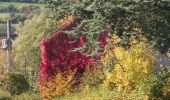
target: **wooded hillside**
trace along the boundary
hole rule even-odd
[[[0,2],[16,2],[29,3],[44,3],[42,2],[46,0],[0,0]]]

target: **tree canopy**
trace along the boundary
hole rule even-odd
[[[85,34],[90,38],[89,41],[95,40],[92,42],[96,42],[95,39],[97,34],[99,34],[105,30],[106,30],[111,27],[112,32],[110,33],[115,34],[116,34],[121,37],[124,41],[120,44],[125,44],[128,42],[129,38],[137,34],[143,34],[149,39],[150,43],[154,45],[159,51],[163,53],[170,47],[169,42],[170,44],[170,1],[168,0],[48,0],[47,3],[47,7],[51,8],[55,13],[55,16],[52,16],[56,19],[59,19],[64,17],[68,15],[73,15],[77,17],[78,18],[78,22],[77,27],[76,27],[71,31],[67,33],[77,33],[76,35],[74,34],[74,36],[80,36],[77,34]]]

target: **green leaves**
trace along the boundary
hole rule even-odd
[[[155,47],[163,53],[167,51],[168,50],[166,49],[170,47],[170,45],[167,44],[170,43],[170,1],[160,0],[135,0],[129,1],[123,0],[125,1],[115,0],[75,0],[77,1],[71,0],[63,0],[65,1],[57,0],[58,1],[49,0],[47,5],[48,7],[53,9],[56,14],[55,18],[58,19],[68,15],[72,15],[76,16],[79,20],[77,24],[77,26],[74,30],[79,33],[78,31],[83,31],[84,34],[88,34],[92,36],[94,34],[100,34],[104,29],[105,31],[108,27],[112,29],[112,33],[116,34],[123,38],[126,37],[123,33],[129,33],[133,31],[133,28],[137,28],[141,29],[141,31],[135,33],[139,33],[145,35],[151,42],[151,43],[155,42]],[[78,34],[74,34],[75,37],[79,36]],[[96,37],[92,38],[95,40]]]
[[[40,63],[41,57],[40,49],[39,44],[41,40],[42,39],[47,36],[52,32],[53,32],[56,26],[55,23],[55,21],[50,19],[46,14],[47,13],[51,13],[47,11],[43,11],[39,16],[36,16],[32,19],[26,21],[24,25],[21,25],[17,28],[19,32],[20,33],[18,37],[14,42],[13,47],[14,57],[14,61],[20,69],[23,75],[24,74],[29,80],[29,82],[33,88],[35,88],[37,83],[36,82],[35,80],[37,80],[38,68]]]

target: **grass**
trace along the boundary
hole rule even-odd
[[[10,99],[10,94],[2,89],[0,87],[0,100],[6,100]]]
[[[18,95],[14,96],[10,96],[12,95],[1,88],[0,89],[0,100],[41,100],[41,99],[40,95],[36,94],[30,93],[29,92]]]
[[[128,95],[127,93],[123,93],[115,91],[112,91],[108,89],[85,89],[76,93],[72,93],[57,97],[52,100],[134,100],[137,98],[132,95]],[[43,99],[39,96],[41,95],[31,93],[27,92],[29,93],[24,93],[20,95],[15,96],[11,96],[8,92],[3,92],[5,91],[0,90],[0,100],[39,100]],[[138,99],[137,100],[142,100],[145,99],[141,96],[143,95],[138,95]],[[135,98],[135,99],[132,99],[134,98]]]
[[[52,100],[144,100],[144,95],[135,93],[130,94],[123,92],[116,91],[112,91],[108,89],[99,89],[85,88],[87,89],[83,89],[83,90],[76,93],[72,93],[57,97]],[[2,89],[0,89],[0,100],[40,100],[42,99],[40,95],[38,94],[29,93],[28,91],[28,93],[24,93],[20,95],[14,96],[12,96],[7,92],[2,91]]]
[[[15,13],[15,16],[19,16],[17,15],[23,16],[25,14],[23,13]]]
[[[5,20],[9,18],[10,16],[10,14],[8,13],[0,13],[0,20]]]
[[[109,90],[105,89],[84,89],[83,91],[72,94],[68,94],[60,97],[56,97],[55,100],[112,100],[114,97],[114,100],[116,100],[116,98],[115,93]]]
[[[7,21],[5,20],[10,19],[10,13],[0,13],[0,21]],[[24,13],[15,13],[15,16],[21,15],[19,16],[24,16]]]
[[[114,91],[110,91],[112,90],[102,88],[98,89],[94,88],[96,89],[92,89],[88,88],[90,89],[85,89],[80,92],[69,94],[59,97],[57,97],[53,100],[143,100],[144,96],[143,98],[143,95],[137,94],[139,96],[137,97],[132,94],[129,94],[124,92]]]
[[[0,36],[2,34],[6,34],[6,22],[5,24],[1,23],[0,24]],[[17,24],[12,24],[11,27],[11,28],[12,33],[15,29]]]

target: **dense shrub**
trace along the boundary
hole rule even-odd
[[[7,75],[7,71],[6,66],[7,68],[6,63],[8,62],[5,62],[7,57],[6,56],[6,52],[4,51],[0,51],[0,87],[4,85],[5,83],[5,79]]]
[[[12,12],[16,12],[17,11],[16,7],[12,4],[9,4],[7,10],[8,13]]]
[[[170,97],[170,73],[168,72],[170,72],[168,69],[167,71],[163,71],[159,74],[154,74],[149,76],[141,81],[141,82],[136,90],[136,92],[137,92],[143,95],[148,96],[146,97],[150,100],[168,100]]]
[[[110,88],[116,88],[119,90],[126,90],[130,91],[134,89],[135,89],[135,87],[139,85],[140,81],[145,78],[149,75],[154,72],[155,62],[155,58],[153,50],[149,48],[146,42],[147,41],[142,41],[138,42],[138,40],[133,39],[131,43],[131,47],[125,47],[127,48],[120,46],[116,46],[114,41],[122,41],[114,38],[112,38],[109,45],[113,45],[110,49],[106,49],[105,52],[104,56],[102,57],[102,61],[106,71],[105,70],[106,79],[104,83],[104,85]]]
[[[95,65],[94,66],[94,67],[92,71],[86,70],[86,71],[83,77],[83,84],[85,87],[86,88],[101,88],[101,86],[104,80],[104,75],[103,66],[99,65],[101,64],[97,64]]]
[[[7,58],[6,56],[6,52],[4,51],[0,51],[0,60],[1,58],[0,63],[0,68],[5,68],[6,66],[6,62],[5,62]]]
[[[72,19],[69,24],[67,24],[61,27],[61,29],[56,32],[51,36],[46,39],[43,39],[41,43],[42,53],[42,61],[39,74],[39,81],[40,83],[45,79],[48,77],[54,76],[57,72],[63,72],[69,70],[73,70],[77,69],[78,74],[79,73],[83,73],[85,67],[91,67],[91,66],[94,61],[94,59],[89,57],[87,57],[80,52],[75,52],[71,51],[82,46],[85,41],[85,36],[81,36],[79,39],[75,39],[70,37],[66,34],[63,32],[71,28],[76,24],[75,19]]]
[[[152,98],[156,99],[154,100],[161,99],[166,100],[170,98],[170,71],[166,71],[161,74],[157,76],[157,80],[152,84],[151,91],[150,91]]]
[[[64,73],[62,73],[60,72],[55,75],[53,79],[50,78],[45,81],[40,87],[41,93],[43,97],[43,98],[47,98],[50,99],[50,98],[66,94],[66,93],[73,92],[74,90],[74,88],[77,82],[76,82],[75,78],[76,70],[75,71],[69,70],[67,71]]]
[[[20,74],[11,73],[7,74],[7,75],[5,79],[5,84],[4,85],[6,90],[10,92],[12,95],[16,94],[20,94],[29,90],[29,84],[26,78],[22,75]]]
[[[5,81],[7,74],[6,70],[4,68],[0,68],[0,87],[2,87],[5,83]]]
[[[45,38],[41,41],[42,57],[42,62],[40,66],[39,75],[39,86],[42,87],[42,85],[46,83],[45,79],[53,79],[55,75],[58,75],[58,73],[62,73],[63,76],[61,77],[65,76],[65,73],[69,70],[73,71],[76,70],[76,72],[74,78],[75,79],[77,83],[75,86],[79,86],[79,84],[81,80],[81,78],[85,70],[89,70],[93,69],[93,63],[100,57],[94,57],[86,56],[85,53],[88,52],[88,47],[85,46],[86,38],[86,37],[87,36],[83,35],[78,38],[72,37],[65,33],[66,31],[71,29],[76,25],[77,21],[77,19],[76,18],[72,16],[69,16],[62,19],[57,22],[59,27],[60,27],[56,32],[52,33],[52,35],[46,38]],[[104,46],[106,35],[108,32],[107,32],[106,32],[100,34],[104,34],[98,37],[98,40],[102,42],[102,43],[97,46]],[[51,91],[54,89],[49,87],[50,91]],[[80,51],[83,47],[84,50]],[[102,51],[103,50],[99,51],[102,52]]]

